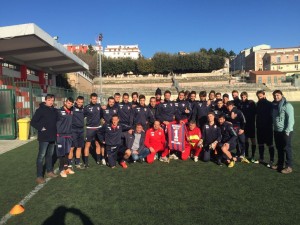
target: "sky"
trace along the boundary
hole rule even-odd
[[[189,52],[199,51],[200,48],[224,48],[228,51],[232,50],[237,53],[246,48],[261,44],[268,44],[274,47],[289,47],[300,46],[300,21],[299,14],[300,0],[254,0],[250,1],[238,0],[121,0],[87,0],[83,1],[57,0],[48,1],[44,0],[7,0],[0,3],[0,26],[5,26],[28,23],[34,23],[52,36],[59,36],[60,44],[94,44],[98,34],[103,33],[103,46],[110,45],[125,45],[138,44],[143,56],[151,57],[157,52],[176,53],[180,51]]]

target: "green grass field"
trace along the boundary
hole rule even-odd
[[[169,165],[158,161],[151,165],[145,164],[130,164],[126,171],[120,167],[112,170],[104,166],[99,166],[91,160],[91,167],[87,170],[76,171],[76,175],[70,175],[67,179],[57,178],[50,180],[25,206],[25,212],[10,219],[7,224],[38,225],[86,224],[90,225],[109,224],[192,224],[273,224],[300,224],[300,178],[299,174],[300,156],[299,152],[300,142],[299,136],[300,120],[296,113],[300,111],[300,103],[294,103],[296,122],[293,140],[294,172],[287,175],[281,174],[258,164],[247,164],[237,163],[235,167],[230,169],[225,166],[220,167],[211,162],[207,163],[201,162],[196,163],[191,160],[185,162],[172,160]],[[34,141],[0,156],[0,176],[1,180],[0,191],[0,217],[4,216],[13,206],[21,200],[36,186],[35,179],[35,165],[38,143]],[[266,159],[268,159],[268,152],[266,152]]]

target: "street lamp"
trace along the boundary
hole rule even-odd
[[[102,95],[102,58],[101,60],[102,56],[101,57],[102,53],[101,48],[103,37],[102,33],[100,33],[98,37],[98,40],[97,40],[99,48],[99,70],[100,86],[100,92]]]

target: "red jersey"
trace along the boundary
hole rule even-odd
[[[144,145],[148,148],[152,147],[153,148],[157,151],[159,150],[163,150],[165,147],[165,143],[166,141],[164,131],[163,129],[154,130],[154,128],[151,128],[146,131],[145,141]]]
[[[188,140],[191,146],[194,147],[197,145],[202,136],[201,131],[198,127],[195,127],[193,130],[187,129],[187,134]]]

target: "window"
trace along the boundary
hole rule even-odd
[[[276,58],[276,62],[279,63],[281,63],[281,59],[280,56],[277,56]]]
[[[277,84],[277,76],[274,76],[274,83]]]
[[[286,55],[286,59],[288,60],[289,59],[289,55]]]
[[[298,55],[294,55],[294,61],[297,62],[298,62]]]
[[[285,79],[285,77],[283,75],[281,78],[282,83]]]
[[[262,82],[262,77],[258,77],[258,83],[261,84]]]
[[[271,77],[269,75],[268,78],[267,83],[271,83]]]
[[[295,69],[298,70],[298,65],[295,65]]]
[[[29,69],[27,69],[27,75],[37,75],[36,72],[36,71]]]

